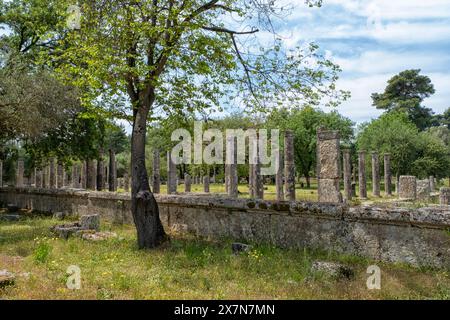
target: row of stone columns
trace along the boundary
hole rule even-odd
[[[278,200],[284,200],[295,201],[295,174],[294,151],[294,137],[292,131],[286,131],[285,138],[284,158],[278,150],[276,168],[276,191]],[[235,137],[228,137],[226,143],[227,151],[227,157],[225,167],[225,187],[227,195],[233,198],[238,197],[237,151],[237,141]],[[253,148],[252,160],[249,169],[249,189],[250,197],[260,199],[264,199],[264,191],[263,178],[261,174],[261,166],[258,147],[258,142],[255,138]],[[170,152],[167,152],[167,194],[176,194],[178,182],[176,172],[176,165],[173,163]],[[153,155],[152,189],[154,193],[160,193],[160,154],[158,150],[154,150]],[[184,180],[185,188],[185,192],[191,192],[192,183],[197,184],[203,183],[204,187],[204,192],[210,192],[209,186],[211,179],[209,174],[203,177],[203,180],[196,176],[192,178],[189,174],[185,174]],[[285,179],[283,179],[283,162],[284,164],[284,173]],[[216,180],[214,171],[213,183]]]
[[[343,150],[343,160],[344,194],[346,200],[351,200],[354,195],[354,188],[353,190],[351,175],[352,177],[351,163],[350,150]],[[363,199],[367,198],[367,182],[365,169],[366,167],[365,161],[366,157],[366,151],[358,151],[358,173],[359,193],[359,197]],[[376,151],[371,153],[372,167],[372,191],[374,196],[379,197],[381,196],[380,185],[380,170],[379,155]],[[388,196],[392,195],[391,175],[390,158],[390,154],[384,154],[384,171],[385,193]]]
[[[67,173],[62,163],[57,162],[56,158],[51,158],[48,164],[40,169],[35,168],[31,174],[30,184],[40,188],[47,188],[54,189],[67,187],[71,185],[74,188],[79,188],[103,191],[105,185],[105,181],[108,183],[110,191],[117,191],[117,175],[116,170],[117,166],[114,155],[111,160],[112,162],[112,170],[105,167],[103,160],[98,160],[97,163],[93,160],[86,161],[81,164],[73,164],[71,175],[71,182],[69,182]],[[24,187],[24,160],[20,158],[17,162],[16,181],[16,187]],[[124,184],[126,190],[129,189],[129,181]],[[129,180],[127,173],[123,179]]]
[[[340,167],[340,141],[339,132],[319,129],[317,133],[317,163],[318,185],[318,196],[320,202],[328,202],[337,203],[342,202],[343,198],[340,192],[340,180],[341,174]],[[355,194],[354,184],[352,184],[352,171],[350,150],[346,149],[342,152],[343,166],[344,197],[348,202]],[[359,197],[363,199],[367,197],[367,182],[365,170],[366,165],[365,161],[366,157],[366,151],[358,151],[358,169]],[[381,197],[380,184],[380,170],[379,155],[376,151],[371,153],[373,195],[377,197]],[[385,190],[386,195],[392,195],[391,180],[390,154],[384,154],[384,168]]]

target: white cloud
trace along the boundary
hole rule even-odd
[[[367,76],[352,78],[347,78],[339,80],[338,85],[340,89],[350,90],[352,94],[351,98],[338,107],[338,111],[343,115],[358,123],[363,122],[375,117],[379,116],[382,112],[373,107],[370,95],[375,92],[379,92],[383,90],[390,75],[386,74],[379,74],[377,75]]]
[[[338,110],[341,114],[352,119],[355,122],[360,123],[377,117],[383,112],[372,106],[371,94],[377,92],[383,92],[388,80],[394,74],[384,73],[383,74],[369,75],[359,77],[340,79],[338,84],[341,89],[350,89],[352,93],[352,97],[341,105]],[[435,95],[425,100],[424,105],[433,109],[434,112],[441,113],[450,106],[450,81],[450,75],[441,73],[430,73],[426,75],[430,77],[435,87],[436,91]]]
[[[386,50],[377,50],[375,51],[367,51],[356,57],[349,57],[345,58],[341,57],[334,57],[333,60],[346,72],[372,74],[389,73],[394,74],[406,69],[421,69],[427,72],[431,72],[439,70],[442,65],[449,65],[450,61],[450,54],[444,56],[441,52],[431,53],[427,53],[415,51],[405,51],[393,52]]]
[[[407,19],[430,19],[448,18],[450,10],[450,1],[446,0],[370,0],[326,0],[323,7],[334,5],[340,6],[349,13],[365,17],[370,17],[374,15],[380,15],[384,20]]]

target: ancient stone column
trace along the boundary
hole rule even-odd
[[[324,130],[319,128],[317,131],[317,162],[318,184],[318,196],[319,202],[334,203],[342,203],[342,195],[340,191],[340,136],[338,131],[334,131]]]
[[[176,166],[172,159],[170,150],[167,153],[167,178],[168,176],[167,183],[167,193],[170,194],[175,194],[177,191],[177,184],[176,179],[177,181],[176,170]]]
[[[277,201],[283,201],[284,199],[284,192],[283,173],[283,158],[281,150],[278,149],[277,153],[278,152],[277,156],[278,160],[277,167],[277,171],[275,179],[276,179],[276,189]]]
[[[64,168],[62,164],[58,162],[57,165],[57,188],[62,188],[64,185],[63,181],[64,177]]]
[[[352,178],[351,161],[351,157],[350,150],[348,149],[344,149],[343,152],[343,168],[344,190],[344,196],[347,201],[350,201],[352,198]]]
[[[31,185],[35,187],[36,189],[37,185],[37,177],[38,171],[36,167],[35,166],[32,170],[32,172]]]
[[[50,160],[49,181],[49,185],[50,189],[56,189],[57,185],[57,173],[56,164],[56,160],[55,158],[51,158]]]
[[[114,150],[109,150],[109,175],[108,182],[109,180],[108,187],[109,191],[113,192],[117,191],[117,174],[116,159]]]
[[[68,187],[70,186],[69,179],[69,174],[63,166],[63,187]]]
[[[400,176],[399,181],[399,199],[404,200],[412,200],[412,201],[416,200],[416,188],[417,190],[416,177],[414,176]]]
[[[227,163],[229,166],[228,175],[229,173],[228,182],[229,183],[228,190],[228,195],[233,198],[238,198],[238,186],[237,163],[237,154],[236,137],[227,137]]]
[[[217,168],[213,167],[213,174],[212,181],[210,181],[214,184],[215,184],[217,180],[216,179],[216,169]]]
[[[230,165],[227,163],[226,162],[224,169],[224,175],[225,191],[228,195],[229,193],[229,184],[230,170]]]
[[[23,159],[19,159],[17,163],[16,183],[16,187],[20,187],[19,188],[24,186],[24,161]]]
[[[380,169],[379,160],[379,156],[377,152],[372,152],[372,182],[373,196],[376,197],[380,197],[380,172],[379,167]]]
[[[95,168],[95,164],[93,159],[90,159],[86,161],[86,189],[92,190],[96,190],[96,179]]]
[[[86,161],[82,161],[81,169],[80,173],[80,177],[81,187],[82,189],[86,189],[87,187],[87,165]]]
[[[446,206],[450,205],[450,188],[446,187],[442,187],[441,189],[440,187],[440,205],[442,206]]]
[[[79,163],[76,167],[76,175],[75,188],[79,188],[78,189],[82,188],[82,185],[83,165]]]
[[[185,191],[186,193],[190,193],[191,192],[192,180],[190,175],[186,173],[185,174],[184,183],[185,187]]]
[[[209,193],[210,191],[210,179],[209,175],[207,175],[203,177],[203,181],[204,191],[205,193]]]
[[[77,180],[77,176],[76,172],[77,168],[76,164],[72,164],[71,173],[71,182],[72,180],[71,184],[72,188],[77,188],[77,183],[76,178]]]
[[[105,168],[103,154],[101,153],[99,158],[97,162],[97,175],[96,180],[97,190],[99,191],[103,191],[105,187],[105,178],[104,174],[105,172]]]
[[[390,159],[390,155],[391,154],[388,153],[384,154],[384,176],[385,192],[386,196],[391,196],[392,194],[392,181],[391,170]]]
[[[359,151],[358,154],[358,162],[359,192],[359,197],[362,199],[366,199],[367,197],[366,174],[365,176],[365,158],[366,154],[365,151]]]
[[[43,169],[41,168],[39,168],[36,173],[36,188],[43,188]]]
[[[292,130],[286,130],[284,138],[284,153],[285,175],[284,173],[285,181],[285,192],[286,200],[291,201],[295,201],[295,172],[294,149],[294,136]]]
[[[124,175],[124,188],[125,192],[129,192],[130,185],[130,181],[129,176],[126,172]]]
[[[153,150],[153,163],[152,174],[153,178],[152,181],[153,185],[152,187],[153,193],[158,194],[160,193],[160,183],[161,185],[160,178],[160,153],[158,149]]]
[[[250,197],[258,199],[264,199],[264,187],[263,180],[261,176],[261,167],[259,155],[258,139],[254,139],[250,141],[253,145],[253,154],[249,156],[251,157],[250,165],[249,170],[250,168],[250,187],[249,189],[250,193]]]
[[[436,191],[435,180],[434,176],[430,176],[429,178],[430,186],[430,192],[434,193]]]
[[[49,167],[47,163],[43,168],[43,172],[42,185],[43,188],[48,188],[49,186]]]
[[[3,187],[3,163],[0,159],[0,187]]]

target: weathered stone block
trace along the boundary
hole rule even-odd
[[[416,177],[414,176],[400,176],[399,181],[399,199],[404,200],[416,200],[417,196],[416,192],[417,188]]]
[[[57,212],[53,214],[53,219],[60,220],[64,220],[64,219],[66,215],[64,212]]]
[[[99,231],[100,229],[100,216],[97,214],[93,214],[91,215],[85,215],[81,216],[80,220],[80,224],[82,229],[93,230]]]
[[[318,160],[320,161],[319,172],[319,178],[324,178],[328,179],[335,178],[340,178],[339,159],[340,155],[339,154],[339,140],[325,140],[318,142]]]
[[[417,199],[426,201],[430,199],[430,194],[431,192],[430,181],[427,179],[423,180],[418,180],[416,183],[416,193]]]
[[[446,187],[442,187],[440,190],[440,205],[445,206],[446,206],[450,205],[450,188]]]
[[[250,245],[239,243],[232,243],[232,250],[233,254],[237,255],[238,254],[242,252],[247,252],[251,250],[252,246]]]
[[[355,273],[353,269],[345,265],[339,263],[331,262],[319,261],[315,261],[312,265],[311,270],[315,272],[321,272],[326,274],[332,277],[342,279],[340,278],[350,279],[354,278]]]
[[[3,287],[11,286],[15,284],[15,278],[16,278],[14,274],[6,270],[0,270],[0,288],[5,288]]]

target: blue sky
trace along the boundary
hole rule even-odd
[[[296,5],[291,15],[279,26],[285,42],[288,46],[294,47],[308,41],[313,41],[319,44],[331,59],[340,65],[343,70],[338,84],[340,88],[352,91],[352,98],[339,107],[340,112],[357,122],[367,121],[378,116],[380,111],[371,106],[370,94],[374,92],[382,92],[388,79],[402,70],[414,68],[422,69],[422,73],[430,77],[436,89],[436,94],[423,102],[438,114],[450,106],[450,0],[323,0],[322,8],[309,8],[303,4],[304,0],[282,0],[282,2]]]
[[[377,117],[381,112],[371,106],[370,94],[374,92],[382,92],[389,78],[405,69],[418,68],[426,75],[430,77],[436,89],[435,94],[423,103],[439,114],[450,106],[450,0],[323,0],[322,8],[310,8],[305,5],[303,0],[276,0],[282,4],[291,4],[295,6],[291,14],[282,22],[277,25],[277,30],[283,37],[285,45],[292,48],[310,41],[317,42],[330,58],[341,66],[343,70],[338,86],[343,89],[351,91],[352,97],[339,107],[339,112],[358,123]]]

